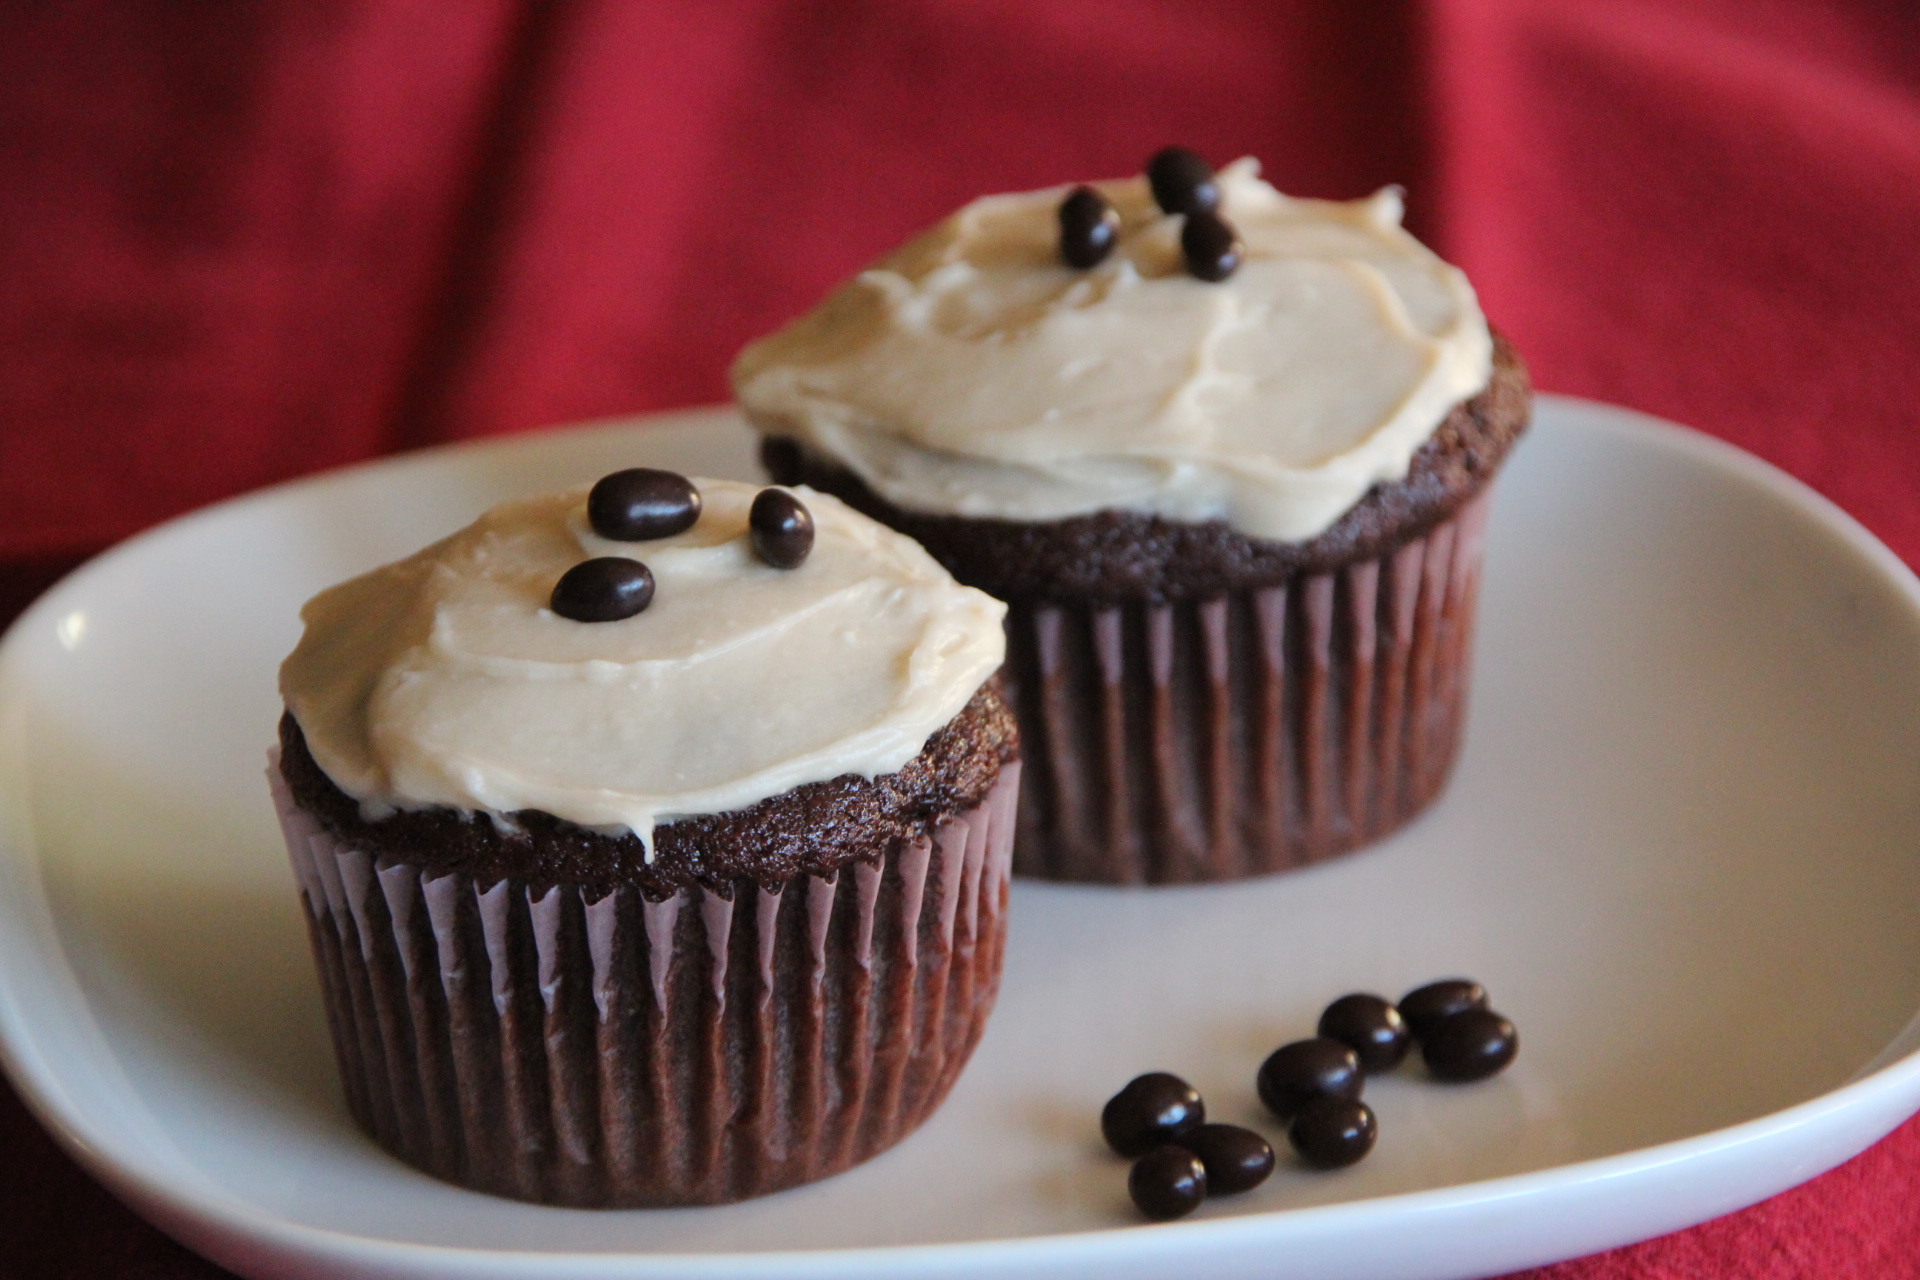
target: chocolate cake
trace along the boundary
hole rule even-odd
[[[1000,606],[953,581],[919,548],[823,495],[697,480],[684,521],[612,520],[582,491],[507,505],[419,555],[322,593],[303,611],[308,631],[281,674],[286,711],[271,779],[301,891],[350,1113],[387,1150],[431,1174],[477,1189],[550,1204],[601,1207],[708,1204],[754,1196],[840,1171],[900,1140],[939,1105],[978,1040],[998,987],[1018,764],[1016,732],[993,675],[1003,653]],[[761,537],[761,506],[779,508],[777,541]]]
[[[1489,487],[1531,414],[1528,374],[1513,346],[1489,330],[1466,279],[1400,230],[1399,192],[1343,203],[1289,199],[1260,181],[1250,160],[1217,174],[1186,152],[1157,177],[982,199],[872,266],[806,316],[741,353],[733,381],[775,480],[816,486],[917,539],[958,578],[1009,602],[1007,689],[1027,746],[1015,871],[1054,879],[1149,883],[1230,879],[1308,864],[1381,838],[1423,810],[1445,785],[1459,740]]]

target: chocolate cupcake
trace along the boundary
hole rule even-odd
[[[554,1205],[621,1207],[722,1203],[843,1171],[901,1139],[937,1107],[975,1046],[997,991],[1018,777],[1017,734],[994,675],[1004,656],[1001,604],[955,582],[920,548],[824,494],[628,472],[585,490],[508,503],[419,554],[323,592],[304,608],[305,635],[280,672],[286,711],[270,776],[302,894],[348,1106],[359,1127],[408,1164],[467,1187]]]
[[[1146,178],[980,199],[860,274],[813,312],[742,352],[732,378],[776,481],[814,485],[916,538],[960,580],[1009,601],[1007,686],[1027,748],[1014,870],[1051,879],[1159,883],[1233,879],[1312,863],[1380,838],[1418,814],[1444,787],[1460,737],[1489,486],[1531,413],[1527,372],[1511,346],[1490,332],[1467,280],[1403,231],[1398,190],[1347,203],[1286,198],[1247,159],[1214,175],[1189,154]]]

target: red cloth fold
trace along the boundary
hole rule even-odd
[[[0,619],[79,557],[157,520],[261,483],[403,447],[723,397],[729,356],[892,243],[974,194],[1133,171],[1156,146],[1178,139],[1218,160],[1254,153],[1283,190],[1346,197],[1395,181],[1409,187],[1412,225],[1473,277],[1491,316],[1527,353],[1542,387],[1614,400],[1703,427],[1777,462],[1836,499],[1912,563],[1920,563],[1920,359],[1920,11],[1904,4],[1805,0],[1428,0],[1424,3],[950,0],[941,4],[760,0],[693,6],[344,0],[220,7],[96,2],[10,8],[0,78]],[[1535,1274],[1557,1279],[1920,1275],[1920,1130],[1911,1124],[1857,1161],[1762,1206],[1669,1238]],[[9,1096],[0,1097],[0,1224],[19,1275],[213,1275],[133,1219],[55,1153]]]

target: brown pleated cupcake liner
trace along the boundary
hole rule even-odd
[[[799,877],[776,889],[737,879],[726,893],[688,888],[658,903],[627,886],[594,900],[573,884],[538,891],[511,879],[488,885],[403,864],[385,866],[334,839],[292,801],[276,766],[268,771],[302,896],[349,1111],[362,1129],[401,1160],[453,1183],[524,1200],[591,1208],[725,1203],[835,1174],[888,1148],[925,1120],[947,1093],[980,1037],[998,989],[1020,764],[1008,764],[983,803],[872,864],[856,862],[830,877]]]
[[[1014,858],[1014,873],[1057,880],[1153,884],[1228,880],[1308,865],[1379,839],[1414,817],[1439,794],[1451,770],[1464,719],[1472,631],[1489,495],[1485,490],[1447,522],[1380,559],[1203,601],[1091,607],[1013,604],[1008,616],[1007,690],[1019,720],[1027,765]]]

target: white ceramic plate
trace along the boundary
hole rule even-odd
[[[199,513],[131,541],[72,576],[23,617],[0,648],[0,1050],[23,1095],[82,1162],[156,1224],[245,1276],[565,1277],[1208,1276],[1466,1277],[1580,1254],[1698,1222],[1788,1187],[1860,1151],[1920,1104],[1920,780],[1920,583],[1852,521],[1799,484],[1725,445],[1612,408],[1548,398],[1495,503],[1469,743],[1452,788],[1433,812],[1381,848],[1308,872],[1239,886],[1133,891],[1017,884],[1002,1001],[977,1056],[940,1114],[897,1149],[846,1175],[756,1202],[716,1209],[592,1213],[525,1206],[445,1187],[390,1160],[351,1127],[334,1079],[318,993],[261,772],[278,711],[273,676],[310,592],[451,531],[493,500],[639,463],[751,476],[748,437],[726,414],[693,414],[434,452],[289,485]],[[1493,1082],[1446,1088],[1407,1070],[1369,1086],[1382,1137],[1368,1161],[1336,1175],[1284,1166],[1265,1186],[1171,1226],[1139,1226],[1124,1201],[1124,1165],[1099,1148],[1095,1118],[1106,1096],[1139,1070],[1175,1069],[1201,1086],[1217,1117],[1263,1127],[1250,1082],[1265,1051],[1311,1031],[1319,1007],[1349,989],[1395,992],[1455,972],[1480,977],[1523,1032],[1519,1063]]]

